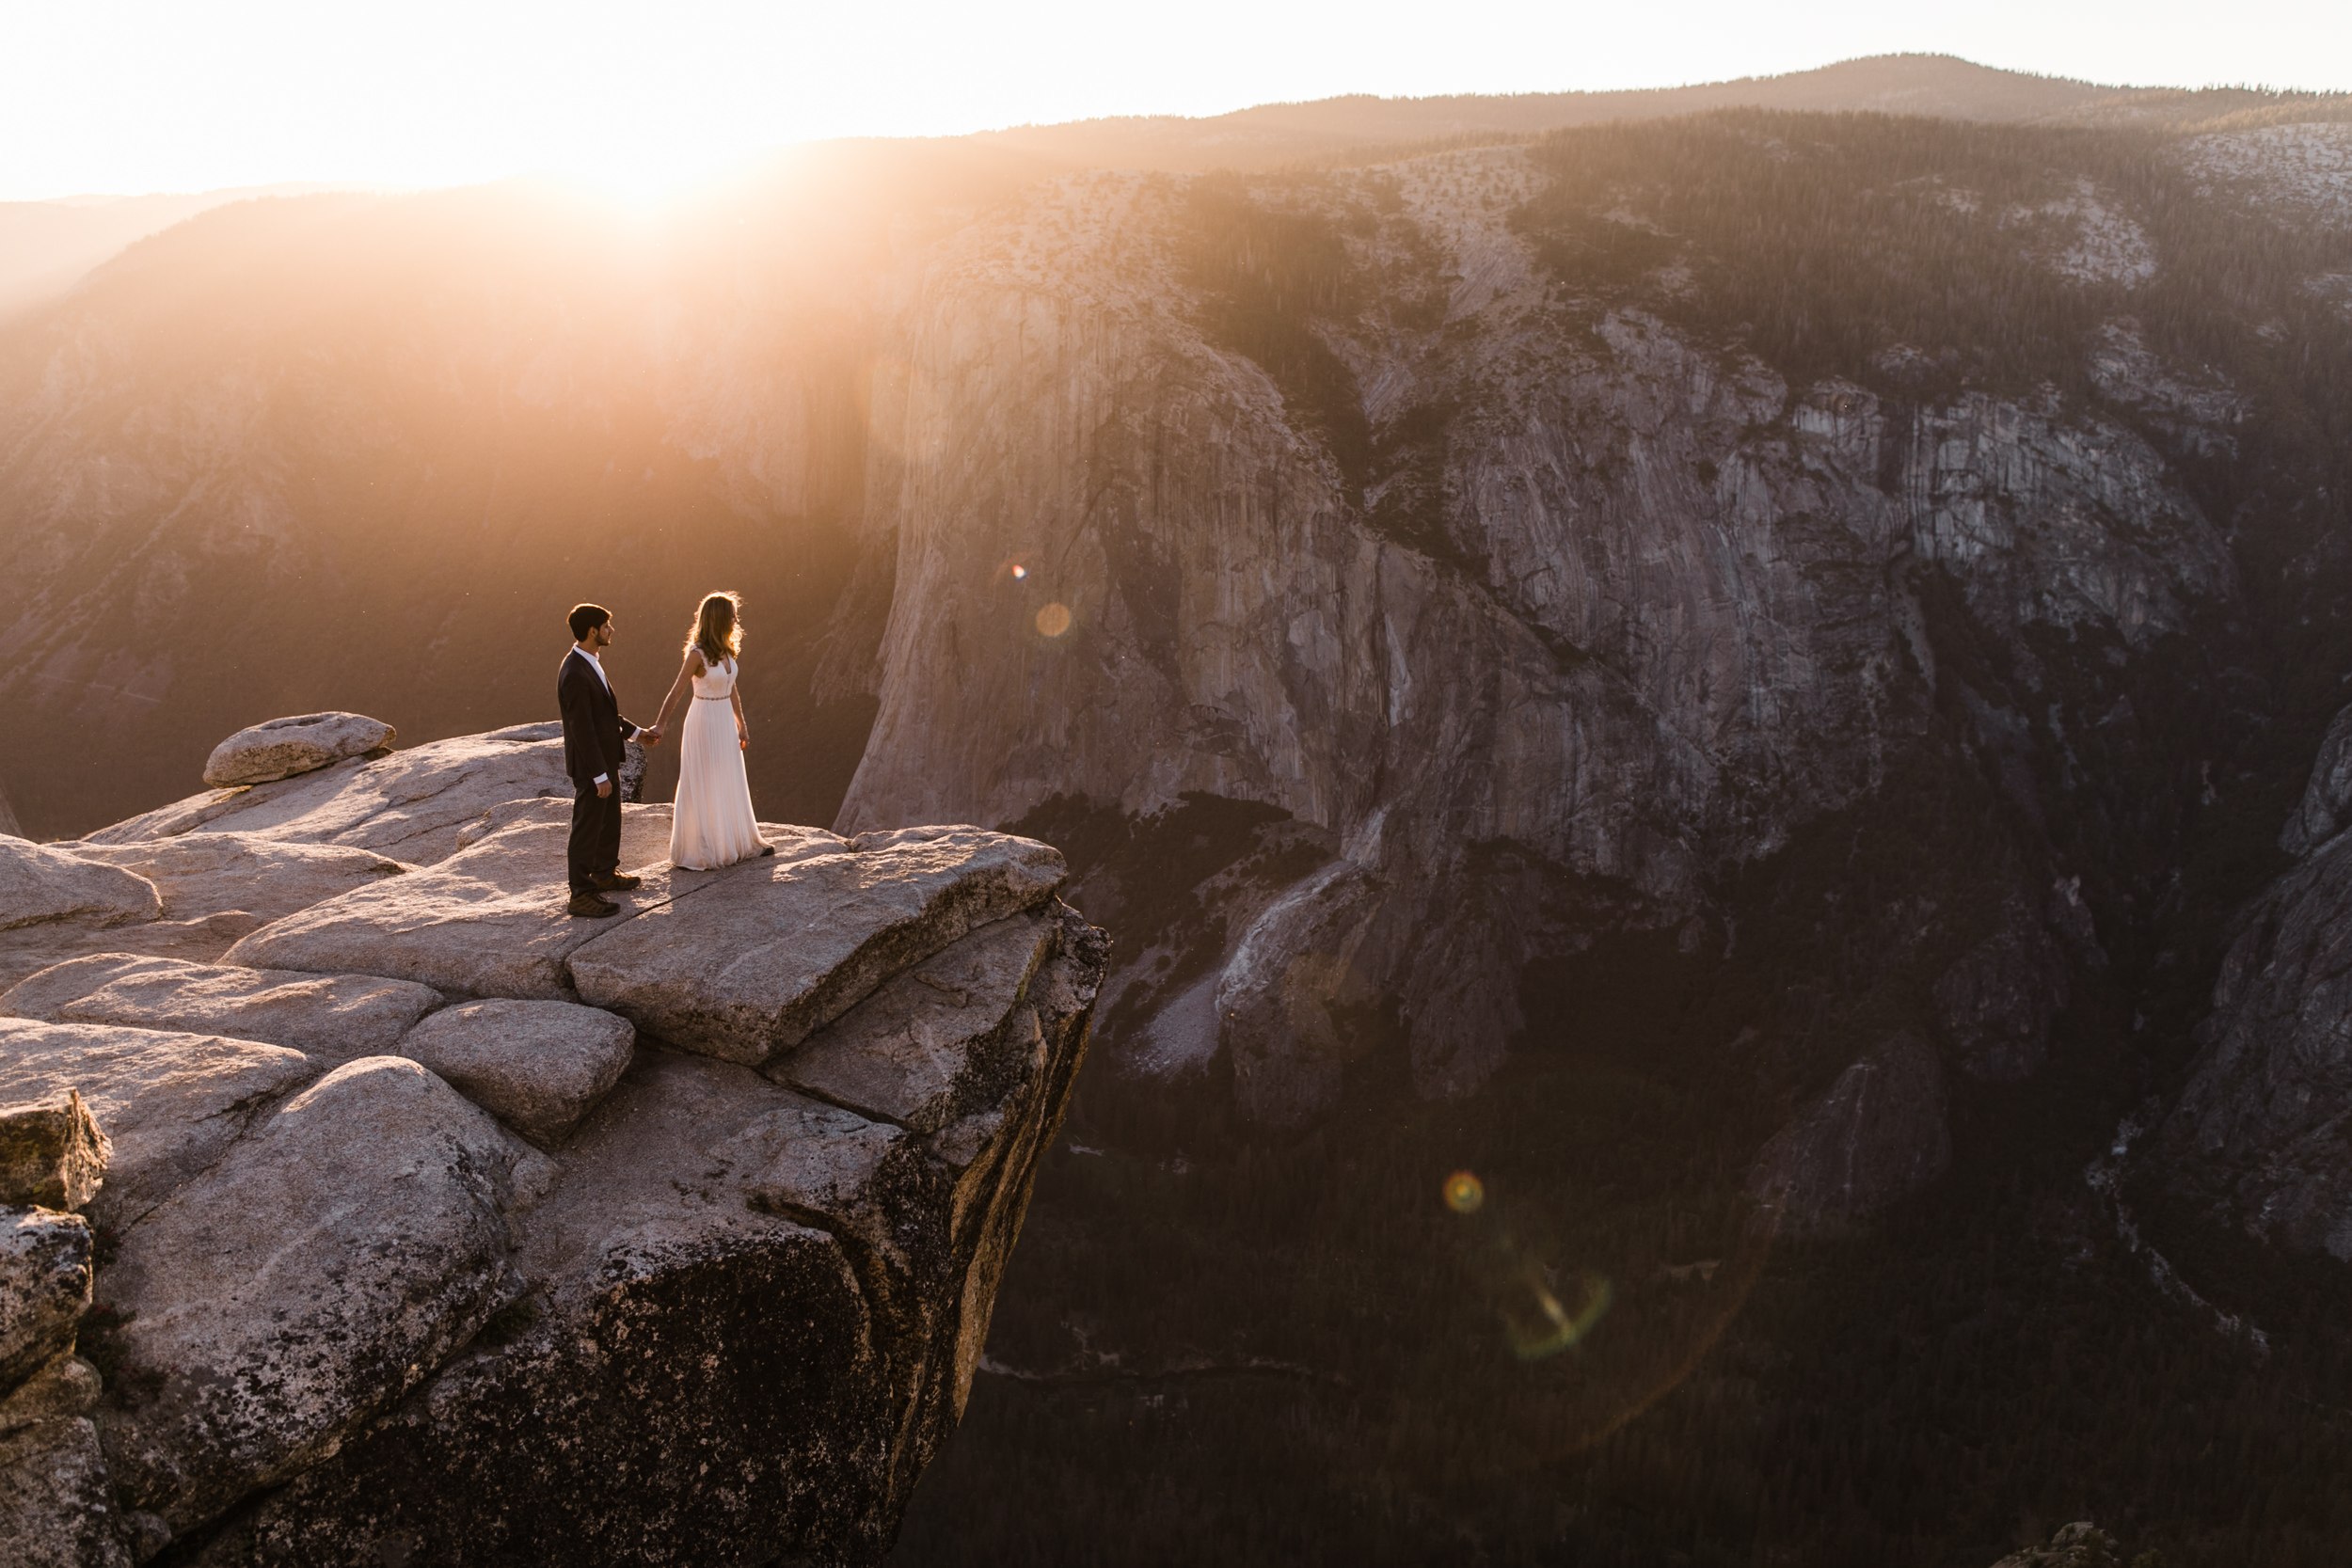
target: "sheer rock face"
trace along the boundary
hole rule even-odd
[[[2001,928],[1961,957],[1935,982],[1931,994],[1946,1037],[1953,1045],[1959,1068],[1972,1077],[1994,1082],[2019,1082],[2032,1077],[2044,1062],[2054,1022],[2070,998],[2071,979],[2063,955],[2030,911],[2012,908]]]
[[[431,829],[448,843],[436,863],[327,888],[215,963],[120,953],[78,958],[26,976],[1,1005],[1,1079],[30,1114],[64,1104],[113,1140],[90,1218],[29,1209],[0,1284],[0,1386],[59,1361],[92,1298],[92,1222],[117,1232],[117,1255],[96,1275],[110,1386],[100,1403],[30,1396],[0,1444],[0,1517],[41,1561],[116,1564],[171,1545],[188,1561],[603,1562],[880,1559],[927,1459],[961,1413],[1036,1170],[1068,1102],[1107,955],[1106,940],[1056,898],[1063,866],[1047,846],[965,827],[836,835],[769,824],[780,853],[714,872],[649,877],[618,927],[563,916],[563,802],[523,796]],[[107,854],[159,855],[213,839],[244,863],[382,819],[379,790],[339,763],[299,814],[230,833],[109,831]],[[453,783],[405,773],[409,804],[465,800],[498,744],[446,743]],[[483,991],[575,989],[573,965],[602,948],[594,977],[622,1010]],[[642,863],[666,847],[668,809],[628,807],[625,840]],[[709,1026],[750,999],[760,1012],[741,1062],[723,1060]],[[322,963],[322,973],[235,962],[258,952]]]
[[[2352,1260],[2352,838],[2331,832],[2243,910],[2215,988],[2213,1011],[2198,1031],[2202,1051],[2153,1149],[2163,1178],[2217,1219],[2292,1250],[2323,1250]],[[2321,838],[2310,825],[2329,814],[2351,709],[2332,723],[2308,792],[2286,834]]]
[[[1518,1027],[1517,975],[1528,958],[1576,945],[1576,898],[1529,901],[1486,863],[1504,845],[1557,885],[1605,883],[1637,924],[1674,928],[1708,908],[1711,875],[1772,853],[1804,823],[1865,800],[1930,721],[1937,666],[1920,597],[1942,583],[2022,668],[2053,633],[2140,652],[2235,584],[2225,544],[2146,441],[2111,420],[1969,394],[1899,406],[1843,382],[1794,387],[1763,365],[1704,352],[1639,310],[1602,311],[1590,334],[1559,328],[1552,285],[1511,217],[1542,179],[1519,150],[1484,150],[1292,183],[1264,200],[1324,220],[1363,283],[1358,313],[1317,318],[1314,331],[1352,375],[1369,455],[1320,431],[1315,407],[1205,330],[1189,262],[1200,228],[1196,194],[1172,182],[1095,175],[1057,182],[943,247],[904,316],[906,379],[875,394],[868,547],[889,558],[897,608],[861,680],[881,701],[872,736],[836,827],[934,816],[1009,822],[1059,795],[1150,813],[1194,790],[1273,804],[1329,833],[1349,869],[1248,933],[1223,1036],[1252,1114],[1293,1121],[1328,1106],[1346,1069],[1326,1022],[1341,990],[1395,1005],[1422,1093],[1463,1093],[1486,1080]]]

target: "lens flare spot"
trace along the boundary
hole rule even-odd
[[[1027,574],[1026,566],[1016,563],[1011,568],[1010,574],[1016,580],[1025,579]]]
[[[1068,632],[1073,623],[1073,614],[1067,607],[1059,603],[1050,603],[1040,609],[1035,618],[1035,625],[1040,633],[1049,638],[1057,638]]]
[[[1566,1306],[1544,1283],[1532,1279],[1527,1282],[1534,1311],[1505,1309],[1504,1318],[1514,1351],[1522,1361],[1542,1360],[1572,1347],[1586,1338],[1605,1316],[1613,1298],[1613,1289],[1608,1278],[1589,1275],[1578,1278],[1575,1307]]]
[[[1448,1177],[1443,1185],[1444,1201],[1454,1212],[1467,1214],[1478,1211],[1484,1203],[1483,1183],[1470,1171],[1457,1171]]]

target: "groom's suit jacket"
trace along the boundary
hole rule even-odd
[[[641,729],[619,715],[615,697],[589,657],[575,648],[565,657],[559,673],[558,696],[563,726],[566,771],[578,788],[591,788],[599,773],[617,782],[625,754],[624,742]]]

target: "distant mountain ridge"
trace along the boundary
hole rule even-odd
[[[2234,112],[2275,109],[2283,100],[2341,100],[2352,106],[2352,95],[2281,94],[2247,89],[2116,87],[1987,67],[1947,55],[1902,54],[1847,60],[1811,71],[1669,88],[1391,99],[1355,95],[1304,103],[1265,104],[1211,118],[1133,117],[1012,128],[966,138],[1091,165],[1190,171],[1222,168],[1250,170],[1331,156],[1352,148],[1520,135],[1604,121],[1658,119],[1740,106],[1799,112],[1869,112],[1990,122],[2173,123],[2218,119]]]
[[[86,195],[38,201],[0,202],[0,319],[64,293],[84,275],[134,243],[211,209],[240,200],[335,192],[384,192],[397,188],[362,182],[311,182],[225,188],[195,194]]]
[[[2352,114],[2352,95],[2280,94],[2245,90],[2116,87],[1987,67],[1947,55],[1899,54],[1848,60],[1810,71],[1668,88],[1392,98],[1361,95],[1263,104],[1216,117],[1138,116],[1028,125],[930,140],[1068,167],[1250,171],[1343,157],[1352,150],[1520,136],[1606,120],[1656,119],[1740,106],[1806,112],[1871,112],[1982,121],[2094,123],[2174,123],[2275,111],[2282,101],[2340,98]],[[192,194],[92,195],[0,204],[0,319],[56,297],[124,246],[215,207],[263,197],[396,190],[366,182],[311,182],[228,188]]]

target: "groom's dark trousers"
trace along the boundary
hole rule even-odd
[[[572,895],[596,893],[596,876],[617,871],[622,820],[620,773],[627,740],[640,728],[622,718],[612,691],[589,658],[576,648],[564,658],[559,673],[558,696],[564,734],[565,767],[576,791],[567,851],[567,878]],[[612,784],[610,793],[600,796],[595,781],[600,773]]]

